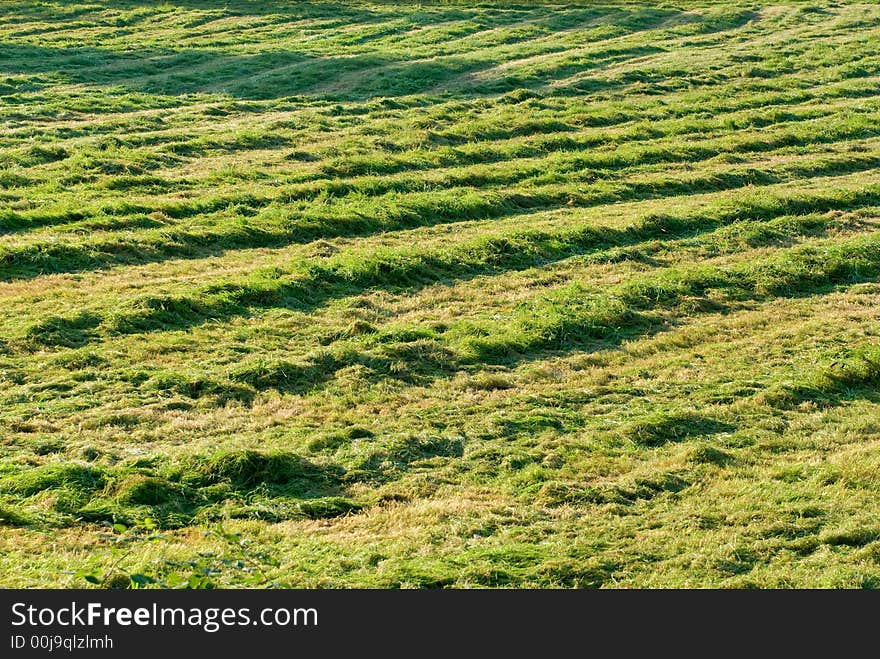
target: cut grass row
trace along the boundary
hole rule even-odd
[[[332,237],[366,235],[370,233],[464,221],[503,217],[516,213],[569,206],[587,207],[634,199],[651,199],[670,195],[695,194],[721,189],[734,189],[749,185],[771,185],[806,175],[817,177],[875,169],[878,160],[870,153],[865,155],[833,156],[811,162],[796,161],[770,170],[733,167],[688,178],[664,176],[633,182],[606,182],[572,190],[569,184],[557,183],[485,193],[464,188],[406,194],[390,193],[374,198],[356,194],[333,203],[319,199],[317,203],[298,211],[288,208],[269,208],[250,220],[235,215],[244,209],[272,205],[249,194],[239,195],[236,203],[222,197],[200,202],[199,209],[208,213],[212,207],[225,209],[221,216],[232,216],[225,227],[198,231],[156,226],[160,221],[144,213],[129,214],[139,207],[126,204],[127,217],[110,220],[129,229],[109,232],[87,241],[48,241],[0,246],[0,256],[6,279],[34,277],[47,272],[71,272],[108,266],[120,262],[146,262],[176,257],[195,257],[222,250],[261,247],[274,247]],[[89,225],[81,211],[67,211],[63,217]],[[7,213],[7,226],[21,226],[21,215]],[[164,215],[182,212],[171,204],[158,212]],[[191,205],[183,205],[183,213],[191,212]],[[133,234],[132,227],[145,229]]]
[[[880,276],[876,6],[816,3],[740,6],[683,1],[673,6],[352,3],[188,0],[175,5],[68,0],[41,5],[13,1],[0,18],[0,98],[0,498],[0,572],[11,585],[174,584],[218,585],[411,586],[877,585],[880,538],[876,529],[877,283]],[[259,546],[257,572],[236,571],[232,547]],[[119,563],[112,553],[121,543],[132,549]]]

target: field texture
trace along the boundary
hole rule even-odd
[[[0,580],[2,586],[565,587],[877,587],[880,578],[880,5],[852,3],[439,4],[177,0],[163,4],[120,0],[2,1],[0,13]]]

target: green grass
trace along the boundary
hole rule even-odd
[[[770,3],[395,3],[179,0],[164,3],[57,0],[38,3],[9,0],[0,13],[0,581],[6,587],[877,587],[880,583],[880,420],[880,6],[812,0]]]

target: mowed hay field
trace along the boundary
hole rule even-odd
[[[0,577],[3,586],[560,587],[877,587],[880,576],[880,4],[843,2],[471,3],[80,0],[37,2],[3,0],[0,13]]]

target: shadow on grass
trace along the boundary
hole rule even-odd
[[[124,87],[133,91],[174,96],[214,91],[245,100],[271,99],[303,95],[360,101],[381,96],[389,97],[430,92],[454,80],[500,65],[499,54],[478,57],[466,51],[422,60],[408,59],[406,49],[350,53],[338,56],[278,50],[243,55],[210,48],[149,48],[125,51],[86,46],[58,47],[6,42],[0,45],[0,56],[6,73],[51,75],[69,83]],[[179,1],[172,4],[180,8],[210,10],[210,15],[194,15],[186,27],[192,30],[227,16],[262,16],[281,24],[314,21],[316,28],[328,30],[328,39],[340,41],[339,51],[389,35],[403,37],[416,28],[428,29],[452,21],[469,22],[461,34],[450,35],[446,41],[491,29],[527,25],[542,27],[535,36],[543,36],[589,23],[606,24],[616,37],[668,25],[693,23],[698,33],[712,33],[740,27],[754,18],[753,12],[739,11],[723,17],[702,15],[673,8],[630,7],[617,3],[598,7],[563,7],[547,13],[546,8],[503,7],[494,12],[481,8],[438,6],[402,7],[387,3],[380,10],[336,2],[236,2],[224,3]],[[565,76],[657,52],[655,48],[646,46],[609,47],[608,51],[592,53],[589,58],[568,60],[523,74],[496,75],[484,83],[468,78],[455,86],[455,95],[463,97],[508,91],[521,86],[543,85]],[[84,19],[89,12],[56,13],[54,4],[43,9],[16,7],[10,14],[45,20]],[[117,16],[114,29],[137,29],[140,20],[161,18],[165,12]],[[332,30],[355,25],[372,30],[369,34],[344,39]],[[113,3],[106,5],[114,10],[143,9],[142,3]],[[402,21],[395,29],[375,31],[374,26],[390,21]],[[633,81],[626,78],[593,85],[628,84]],[[241,27],[241,39],[246,39],[248,26]],[[513,42],[526,37],[512,37]]]

